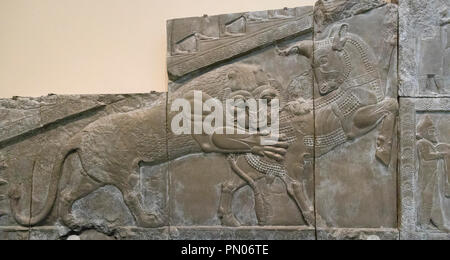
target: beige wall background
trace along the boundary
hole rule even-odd
[[[252,11],[309,5],[313,5],[315,0],[138,0],[0,0],[0,97],[25,96],[41,96],[49,93],[67,94],[132,93],[155,91],[167,91],[166,61],[166,19],[247,11]]]

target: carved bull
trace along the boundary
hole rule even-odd
[[[288,193],[295,201],[307,224],[314,225],[315,215],[311,200],[306,194],[303,183],[294,177],[305,170],[305,162],[316,156],[322,155],[347,141],[366,134],[383,121],[383,129],[378,141],[377,155],[383,163],[389,164],[391,137],[398,107],[395,99],[385,97],[381,88],[380,77],[370,56],[368,46],[355,35],[347,34],[345,25],[332,33],[326,40],[314,43],[307,40],[279,54],[284,55],[299,54],[310,58],[317,84],[316,96],[307,102],[291,101],[281,112],[281,133],[286,137],[269,146],[261,144],[262,134],[249,135],[175,135],[162,124],[161,115],[167,115],[165,122],[170,122],[176,113],[168,112],[166,105],[178,98],[191,98],[190,93],[195,90],[202,91],[205,98],[214,97],[221,100],[245,93],[250,97],[271,99],[282,96],[281,85],[271,79],[257,66],[239,64],[227,65],[198,77],[182,86],[171,94],[167,103],[163,101],[155,107],[108,116],[92,123],[72,138],[62,150],[53,169],[47,201],[43,209],[34,216],[27,217],[20,214],[19,201],[24,195],[19,186],[10,189],[11,209],[17,222],[25,226],[37,225],[46,219],[52,210],[60,193],[59,214],[65,224],[74,229],[85,226],[84,222],[74,218],[71,212],[73,202],[106,185],[113,185],[122,192],[124,200],[140,227],[158,227],[166,224],[167,218],[163,212],[145,212],[141,195],[135,191],[139,181],[139,165],[143,162],[157,165],[186,155],[204,152],[228,153],[231,166],[237,174],[236,178],[222,185],[223,189],[219,211],[223,225],[239,226],[231,210],[231,203],[234,192],[247,185],[251,185],[255,192],[255,208],[260,224],[264,224],[267,216],[263,197],[255,184],[255,180],[268,176],[280,177],[286,185]],[[58,191],[59,181],[62,174],[71,174],[70,182],[64,190]],[[356,55],[358,64],[352,64],[352,55]]]
[[[232,167],[239,177],[229,181],[224,184],[219,214],[224,225],[236,226],[240,225],[231,210],[231,203],[234,193],[244,186],[249,185],[253,188],[255,196],[255,207],[259,223],[264,224],[267,218],[265,201],[256,184],[256,180],[269,176],[279,177],[286,185],[288,193],[295,201],[307,224],[314,225],[315,221],[322,221],[319,215],[315,215],[311,200],[306,193],[303,181],[296,178],[296,176],[308,176],[304,172],[309,166],[305,164],[314,157],[318,158],[350,140],[363,136],[382,123],[380,134],[377,140],[376,156],[386,167],[390,165],[394,129],[396,116],[398,112],[398,101],[393,97],[388,97],[383,89],[380,74],[377,68],[374,55],[366,43],[358,36],[347,32],[349,25],[343,24],[331,30],[330,35],[324,40],[314,42],[310,41],[303,41],[285,50],[279,51],[279,55],[286,56],[296,54],[305,56],[310,59],[315,82],[314,96],[313,100],[299,100],[289,102],[281,112],[280,133],[286,136],[289,146],[283,163],[277,162],[270,158],[266,158],[250,154],[230,159]]]

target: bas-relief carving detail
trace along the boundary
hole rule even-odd
[[[360,33],[356,27],[346,23],[330,26],[323,39],[318,41],[304,40],[293,41],[290,47],[284,48],[269,46],[263,52],[244,56],[239,64],[227,65],[192,80],[186,85],[182,84],[168,94],[174,99],[194,90],[201,90],[211,96],[222,100],[233,95],[233,91],[238,92],[245,90],[248,97],[258,97],[257,93],[260,88],[273,89],[276,96],[286,96],[281,114],[281,130],[290,146],[286,152],[279,150],[281,155],[286,153],[284,163],[276,163],[276,157],[255,153],[243,156],[229,155],[231,170],[236,174],[233,180],[223,184],[218,216],[224,226],[240,226],[231,209],[234,193],[244,186],[248,186],[252,189],[256,216],[260,225],[266,224],[266,200],[257,183],[258,179],[280,179],[285,183],[287,193],[296,203],[306,223],[311,225],[318,224],[327,226],[318,213],[311,217],[313,205],[300,184],[309,185],[304,176],[314,176],[312,158],[319,158],[334,150],[345,150],[342,145],[348,142],[365,136],[375,128],[379,128],[378,135],[373,138],[372,142],[375,147],[372,160],[368,161],[381,169],[378,174],[387,175],[383,183],[389,186],[386,199],[392,199],[387,209],[390,213],[388,220],[379,224],[362,219],[360,223],[370,223],[361,226],[367,228],[389,226],[395,227],[397,214],[395,198],[396,194],[395,186],[396,156],[394,132],[398,108],[395,72],[396,68],[396,45],[395,36],[388,34],[396,31],[395,18],[383,19],[385,14],[396,15],[396,8],[392,5],[373,12],[376,19],[381,19],[381,28],[373,29],[384,31],[388,37],[382,40],[381,52],[389,61],[380,61],[376,59],[372,47],[353,31]],[[301,57],[306,70],[283,78],[294,78],[287,83],[256,76],[261,69],[268,62],[257,64],[262,58],[257,57],[271,57],[274,64],[285,66],[290,64],[292,57]],[[203,150],[222,152],[210,139],[196,139]],[[202,78],[233,80],[216,89],[215,83],[205,86]],[[299,85],[299,80],[311,79],[310,84]],[[296,87],[310,88],[309,92],[302,93]],[[274,52],[285,59],[280,61],[273,56]],[[263,72],[273,76],[273,67]],[[171,138],[169,138],[169,151],[175,151],[171,147]],[[246,61],[257,65],[244,65]],[[172,173],[172,178],[176,178],[177,173]],[[232,73],[232,77],[221,76]],[[355,24],[361,22],[356,19]]]
[[[400,189],[401,193],[401,229],[403,238],[422,239],[449,239],[450,202],[448,193],[449,183],[448,161],[449,157],[449,127],[448,122],[449,102],[448,98],[423,98],[419,99],[401,99],[401,172]]]
[[[315,43],[314,63],[318,98],[315,102],[315,145],[316,155],[315,172],[317,213],[325,220],[317,226],[324,238],[326,232],[335,233],[336,228],[341,230],[363,228],[368,229],[397,228],[396,183],[397,162],[396,135],[396,125],[398,109],[396,69],[397,65],[396,56],[397,47],[395,37],[397,25],[393,17],[397,17],[397,7],[393,5],[380,5],[380,7],[342,17],[329,26],[315,26]],[[322,51],[328,44],[333,52]],[[380,32],[379,37],[373,37],[371,32]],[[327,36],[335,34],[334,39]],[[341,234],[351,234],[345,231]],[[381,208],[384,213],[380,214]]]
[[[169,34],[168,39],[169,44],[168,69],[169,77],[174,80],[177,80],[188,74],[229,59],[233,58],[257,48],[266,46],[276,41],[310,32],[312,29],[312,8],[306,7],[299,8],[278,10],[263,12],[255,12],[214,16],[205,16],[197,18],[190,18],[173,20],[168,22],[168,30]]]
[[[114,126],[114,119],[119,120],[140,113],[137,111],[157,111],[157,107],[165,103],[165,95],[153,93],[152,94],[85,96],[57,96],[53,95],[36,99],[26,98],[19,98],[15,100],[2,100],[2,108],[9,111],[6,120],[15,119],[15,113],[22,114],[34,109],[40,110],[41,125],[26,132],[19,131],[12,137],[6,132],[7,138],[1,144],[1,186],[2,198],[8,198],[1,201],[0,233],[21,228],[14,228],[18,224],[24,226],[55,226],[51,228],[32,228],[28,238],[51,238],[56,239],[68,232],[65,228],[60,228],[57,220],[61,219],[61,223],[74,230],[97,229],[110,234],[109,225],[115,225],[124,220],[119,218],[127,215],[111,211],[95,198],[89,198],[91,191],[97,193],[104,198],[113,195],[110,206],[117,205],[118,209],[127,207],[138,221],[140,220],[136,215],[136,207],[142,205],[130,205],[128,191],[123,189],[127,184],[132,185],[141,177],[132,174],[125,182],[120,179],[131,175],[122,177],[117,169],[125,166],[118,160],[127,158],[113,156],[106,158],[99,155],[109,147],[105,154],[110,153],[122,154],[129,151],[121,151],[118,146],[107,146],[110,140],[125,141],[120,136],[120,123]],[[106,224],[100,224],[93,218],[86,219],[74,217],[89,212],[89,207],[101,212],[106,220]],[[122,191],[117,193],[116,190],[95,190],[106,185],[112,185]],[[22,124],[13,125],[19,129],[28,122],[24,119]],[[117,134],[115,138],[108,137],[108,133]],[[60,107],[64,108],[52,110],[50,106]],[[106,168],[114,164],[119,168]],[[86,204],[77,201],[88,199]],[[164,104],[160,114],[165,114]],[[129,150],[139,152],[139,148]],[[116,173],[109,178],[108,173]],[[98,105],[92,109],[92,103]],[[161,124],[166,124],[163,117]],[[151,146],[155,147],[156,141]],[[97,163],[96,167],[91,165]]]
[[[331,1],[323,0],[319,0],[316,4],[314,10],[314,19],[316,24],[315,29],[317,31],[321,31],[327,26],[335,22],[351,17],[355,15],[361,14],[375,8],[386,4],[386,1],[382,0],[335,0]]]
[[[400,129],[400,199],[401,206],[400,215],[401,239],[449,239],[449,218],[450,212],[448,194],[448,113],[450,106],[448,97],[449,93],[449,39],[449,2],[438,0],[425,1],[411,0],[401,0],[399,4],[400,15],[399,24],[400,61],[399,66],[400,86],[400,95],[408,98],[401,98]]]
[[[420,202],[418,207],[419,213],[418,223],[426,229],[430,223],[442,231],[450,232],[450,229],[446,223],[448,218],[445,214],[450,211],[445,204],[445,199],[450,198],[449,171],[450,145],[445,143],[439,143],[437,129],[434,122],[428,114],[419,123],[416,131],[418,140],[416,144],[417,147],[419,168],[418,173],[418,189],[420,193]]]
[[[397,36],[397,6],[377,0],[366,1],[336,0],[318,2],[315,8],[295,8],[181,19],[168,21],[168,70],[171,80],[168,94],[84,96],[52,96],[35,99],[0,100],[0,239],[285,239],[350,239],[449,238],[449,143],[447,118],[450,104],[448,98],[400,99],[400,123],[398,127]],[[223,102],[227,99],[280,99],[280,140],[272,145],[261,145],[262,133],[230,136],[217,134],[174,135],[170,123],[177,114],[169,109],[177,97],[195,102],[194,90],[202,91],[204,100],[213,97]],[[426,95],[445,95],[445,56],[438,72],[434,71],[435,57],[426,53],[427,48],[418,48],[423,58],[428,57],[433,66],[415,66],[417,75],[408,71],[418,83],[421,75],[426,77]],[[440,40],[424,37],[445,50],[449,17],[444,3],[437,0],[423,6],[439,9],[439,18],[431,24],[424,18],[424,33],[440,31]],[[397,181],[397,142],[400,142],[400,182]],[[404,0],[399,7],[421,5],[411,0]],[[400,187],[400,209],[397,213],[397,183]],[[423,46],[428,44],[416,37],[414,41]],[[409,92],[401,81],[402,94]],[[408,70],[401,66],[401,76]],[[400,127],[400,139],[395,135]]]
[[[450,92],[450,28],[449,19],[450,5],[448,1],[434,0],[430,1],[410,0],[402,0],[400,4],[401,15],[400,16],[400,41],[401,45],[400,60],[400,75],[402,82],[400,87],[402,95],[413,97],[426,96],[424,97],[439,96],[448,96]]]
[[[300,216],[309,226],[314,226],[314,213],[312,200],[304,190],[304,184],[293,178],[294,174],[302,174],[303,162],[299,162],[299,169],[294,172],[289,172],[288,168],[292,168],[293,162],[278,163],[286,153],[289,159],[289,153],[296,151],[302,154],[303,139],[297,139],[296,132],[291,121],[295,116],[289,111],[281,110],[281,132],[285,135],[285,139],[273,146],[265,146],[259,147],[252,144],[254,140],[258,140],[259,136],[225,136],[215,135],[189,136],[169,138],[169,148],[171,159],[186,155],[187,152],[200,152],[200,148],[206,152],[215,152],[225,154],[229,154],[228,158],[230,170],[235,174],[230,179],[220,184],[221,191],[218,216],[223,226],[241,226],[232,211],[233,198],[236,192],[244,187],[249,186],[253,192],[254,205],[257,221],[260,225],[264,225],[268,222],[269,212],[267,199],[264,195],[258,182],[262,179],[273,183],[275,178],[279,178],[285,186],[286,191],[300,211]],[[181,97],[189,98],[191,91],[195,90],[202,91],[204,98],[215,97],[222,101],[226,99],[242,95],[248,98],[278,98],[283,99],[283,90],[279,81],[270,78],[260,66],[239,63],[227,65],[198,77],[169,94],[171,100]],[[268,47],[261,56],[269,55],[281,61],[283,58],[278,56],[275,47]],[[172,171],[173,179],[179,179],[177,171]],[[251,56],[248,60],[259,59]],[[236,153],[248,153],[245,155],[240,155]],[[291,160],[295,159],[297,155],[293,155]],[[169,112],[169,119],[173,116]],[[226,169],[223,174],[228,175]],[[294,150],[296,145],[300,147]],[[197,142],[192,142],[193,138]],[[290,143],[291,147],[287,149]]]

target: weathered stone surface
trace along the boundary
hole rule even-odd
[[[305,7],[301,8],[232,14],[208,17],[210,16],[172,20],[168,22],[168,70],[170,78],[177,79],[187,74],[226,60],[237,57],[255,49],[267,46],[276,41],[310,32],[312,28],[312,8]]]
[[[316,202],[318,219],[318,228],[359,228],[368,229],[397,228],[397,149],[396,126],[398,109],[397,98],[397,45],[396,41],[397,21],[397,6],[384,4],[380,1],[320,1],[316,8],[315,40],[313,62],[316,67],[315,132],[315,149],[316,157],[315,164]],[[323,17],[318,15],[325,13]]]
[[[285,152],[285,148],[274,146],[260,146],[257,135],[244,137],[232,137],[202,133],[198,135],[174,135],[170,123],[179,112],[171,109],[177,99],[184,98],[192,101],[192,91],[201,91],[205,100],[211,97],[217,99],[221,102],[242,94],[249,98],[262,99],[265,92],[273,93],[273,98],[281,98],[282,108],[291,102],[301,102],[313,96],[313,85],[309,58],[300,55],[288,57],[280,55],[281,50],[299,41],[312,40],[311,26],[312,22],[311,8],[299,8],[234,15],[220,16],[218,21],[231,20],[233,24],[216,34],[209,34],[220,39],[200,39],[199,42],[209,41],[219,47],[202,46],[205,50],[194,50],[189,53],[173,53],[169,60],[169,74],[173,73],[171,60],[189,57],[189,61],[200,59],[203,63],[196,63],[199,67],[188,65],[195,70],[206,68],[195,74],[185,74],[183,78],[170,83],[169,87],[168,118],[168,147],[170,162],[169,170],[171,182],[170,191],[170,224],[177,227],[175,232],[171,232],[171,238],[177,239],[196,238],[231,238],[236,239],[281,237],[286,233],[286,238],[292,239],[291,234],[299,234],[299,238],[315,239],[315,235],[312,231],[315,222],[313,198],[314,191],[312,167],[312,159],[300,163],[309,171],[304,171],[294,163],[296,159],[296,152],[300,152],[304,144],[297,137],[295,128],[289,120],[301,120],[293,111],[281,111],[281,132],[287,136],[292,146],[287,151],[287,162],[279,163],[273,159]],[[191,30],[207,17],[182,19],[182,23],[176,20],[169,22],[169,28],[179,28],[183,26]],[[313,117],[309,121],[299,122],[298,127],[313,129]],[[265,226],[270,230],[286,229],[290,232],[275,231],[272,236]],[[210,52],[215,58],[204,58]],[[264,154],[256,154],[257,149],[262,149]],[[245,31],[239,31],[245,26],[240,22],[247,23]],[[222,53],[219,48],[225,48],[226,52]],[[235,56],[236,60],[226,60]],[[204,156],[204,152],[213,154]],[[222,54],[233,56],[221,57]],[[249,138],[254,138],[257,145]]]
[[[400,170],[401,238],[408,239],[450,239],[450,198],[449,166],[450,122],[448,118],[450,110],[450,99],[446,98],[401,98],[400,126],[400,150],[401,164]]]
[[[213,239],[230,240],[315,240],[315,229],[306,227],[269,227],[246,227],[232,228],[196,227],[171,227],[170,233],[171,239],[178,240],[209,240]]]
[[[131,185],[139,191],[146,187],[136,185],[141,177],[147,183],[152,182],[151,173],[140,173],[138,160],[136,167],[137,177],[123,180],[117,175],[110,178],[99,176],[101,167],[111,167],[115,162],[114,170],[120,170],[118,160],[128,160],[122,154],[139,153],[138,149],[120,150],[127,147],[121,145],[120,128],[107,124],[122,119],[129,117],[162,105],[163,108],[154,123],[159,127],[165,125],[165,109],[165,94],[150,93],[152,94],[85,96],[51,96],[39,98],[17,98],[13,100],[2,100],[2,109],[15,113],[4,113],[4,119],[14,118],[16,110],[23,114],[32,109],[40,109],[36,121],[40,122],[37,128],[29,129],[25,132],[19,129],[12,138],[9,134],[1,143],[0,196],[0,225],[11,227],[18,225],[57,225],[61,222],[75,230],[95,228],[108,233],[113,226],[135,225],[135,218],[131,214],[129,208],[124,203],[124,189]],[[58,233],[31,231],[31,238],[42,238],[47,236],[52,239],[63,236],[71,230],[58,229]],[[167,197],[162,191],[158,197],[148,194],[147,199],[151,200],[150,207],[161,202],[165,207]],[[165,147],[165,131],[163,130],[162,140],[152,141],[153,147],[160,142]],[[133,125],[126,125],[130,129],[142,131],[136,124],[139,120],[135,120]],[[123,131],[123,137],[133,132]],[[156,178],[161,178],[161,173],[155,173]],[[161,187],[167,186],[166,182],[160,182]],[[108,142],[117,139],[116,145]],[[97,170],[93,169],[92,163],[96,164]],[[110,153],[109,157],[102,150]],[[155,180],[153,186],[159,181]],[[84,155],[81,151],[88,152]]]
[[[344,19],[349,18],[356,15],[361,14],[386,4],[389,1],[381,0],[334,0],[330,1],[326,0],[318,0],[315,6],[314,10],[315,30],[319,31],[323,30],[326,26]]]
[[[399,240],[400,238],[399,229],[386,229],[382,228],[372,229],[361,229],[339,228],[331,228],[327,229],[319,228],[317,230],[317,239],[320,240]]]
[[[400,40],[400,57],[399,70],[401,83],[400,86],[400,92],[401,96],[412,97],[431,97],[435,96],[439,97],[450,96],[450,4],[448,1],[432,0],[427,1],[415,0],[400,0],[400,18],[399,22],[400,28],[399,32]]]
[[[121,95],[85,95],[0,99],[0,239],[35,240],[135,240],[140,239],[179,240],[196,239],[265,240],[278,239],[301,240],[361,240],[450,239],[449,119],[450,103],[447,78],[449,7],[446,1],[402,0],[399,6],[380,0],[319,0],[315,7],[284,9],[168,20],[168,73],[171,80],[168,93]],[[211,98],[222,104],[231,99],[247,106],[250,99],[279,100],[280,105],[275,112],[280,118],[279,135],[275,142],[264,143],[271,125],[257,127],[254,133],[228,135],[204,130],[194,131],[198,125],[195,120],[183,121],[183,125],[172,124],[177,118],[188,116],[205,120],[213,115],[240,112],[247,116],[270,113],[269,108],[258,106],[257,112],[239,105],[232,111],[209,110],[195,109],[195,101],[204,102]],[[237,118],[227,128],[250,130],[251,120],[241,122]],[[176,103],[183,98],[192,109],[181,115]],[[226,126],[215,120],[213,130],[222,130]],[[185,123],[187,132],[176,133]]]
[[[222,155],[193,155],[172,162],[170,167],[171,181],[171,225],[178,226],[221,226],[221,220],[217,212],[221,205],[222,187],[228,183],[240,178],[233,173],[228,162],[224,160]],[[298,226],[304,225],[301,215],[297,207],[287,194],[283,183],[277,180],[269,185],[264,178],[256,182],[268,203],[266,225],[273,226]],[[242,226],[258,226],[258,220],[255,211],[255,202],[253,196],[253,190],[249,187],[244,187],[235,193],[231,208],[235,214],[236,218]],[[209,166],[214,164],[214,170]]]
[[[14,227],[0,227],[0,240],[28,240],[30,235],[29,232],[28,228]]]

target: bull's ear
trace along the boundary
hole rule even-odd
[[[333,42],[333,50],[338,51],[342,51],[345,46],[347,39],[348,24],[343,24],[341,25],[340,25],[338,30],[335,32]]]

